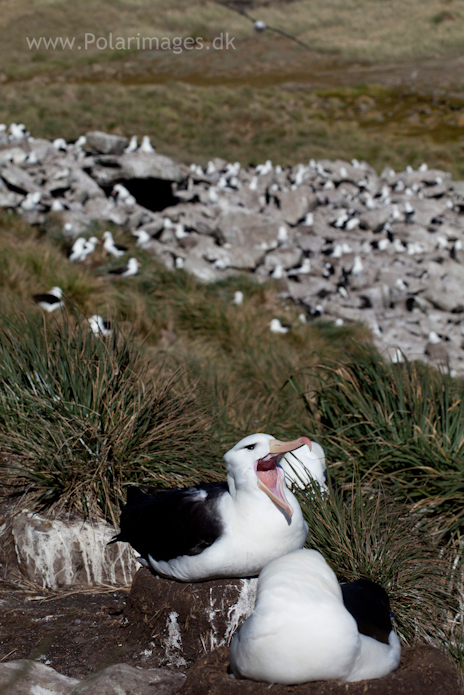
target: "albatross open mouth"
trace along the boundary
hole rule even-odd
[[[301,437],[300,439],[289,442],[283,442],[276,440],[271,440],[269,444],[270,449],[270,453],[263,458],[258,460],[256,466],[256,473],[258,480],[258,487],[269,496],[271,500],[277,504],[290,518],[293,514],[293,509],[286,499],[284,489],[284,484],[285,478],[283,470],[278,466],[278,462],[282,455],[288,452],[307,444],[311,447],[311,443],[309,439],[305,437]]]

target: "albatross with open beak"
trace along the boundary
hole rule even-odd
[[[278,441],[269,434],[259,433],[244,438],[224,455],[228,482],[208,483],[182,489],[143,488],[131,487],[128,491],[128,501],[121,514],[121,533],[113,540],[129,542],[140,555],[140,562],[162,576],[183,581],[196,581],[224,577],[245,577],[257,575],[268,562],[282,555],[303,547],[308,531],[298,501],[286,486],[284,473],[279,464],[280,458],[289,452],[312,443],[305,436],[290,442]]]

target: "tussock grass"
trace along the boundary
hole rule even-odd
[[[11,481],[25,489],[27,503],[37,508],[72,511],[81,515],[104,514],[117,523],[117,509],[124,497],[123,485],[128,482],[147,482],[173,487],[224,477],[217,467],[219,454],[210,430],[210,421],[180,374],[159,366],[155,369],[142,361],[136,345],[116,330],[109,340],[91,334],[85,321],[72,322],[68,319],[41,324],[39,319],[12,321],[3,317],[0,346],[0,378],[2,385],[0,396],[0,445],[9,455],[2,468]]]
[[[346,479],[356,470],[367,478],[381,481],[394,495],[412,505],[411,510],[433,516],[435,520],[435,532],[440,536],[462,534],[464,519],[464,391],[462,381],[441,373],[419,362],[387,363],[374,349],[366,348],[359,351],[355,359],[342,364],[321,365],[318,371],[318,381],[310,400],[305,395],[307,407],[317,419],[321,433],[332,457],[339,462],[337,472]]]

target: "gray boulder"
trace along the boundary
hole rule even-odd
[[[228,243],[234,246],[243,246],[251,243],[265,250],[269,250],[277,247],[278,243],[277,239],[280,225],[278,222],[266,216],[250,212],[240,208],[237,208],[226,211],[219,217],[217,225],[218,233],[220,240],[224,243]]]
[[[120,663],[108,667],[94,674],[77,684],[71,695],[174,695],[179,692],[187,676],[177,671],[166,669],[144,669],[136,668],[124,663]]]
[[[23,659],[0,664],[0,691],[6,695],[68,695],[79,682],[77,679],[71,678],[60,674],[52,668],[36,661]]]
[[[102,154],[110,154],[121,155],[128,143],[127,138],[109,134],[99,131],[92,131],[85,134],[87,145],[93,150]]]

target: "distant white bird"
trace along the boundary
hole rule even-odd
[[[382,677],[395,670],[399,665],[401,650],[400,642],[392,627],[388,594],[380,585],[364,578],[340,586],[334,573],[320,553],[313,549],[300,549],[288,553],[268,563],[259,575],[255,608],[250,617],[243,623],[234,636],[230,650],[230,669],[235,677],[280,684],[291,685],[323,680],[351,682]]]
[[[104,337],[112,336],[113,330],[110,322],[104,321],[102,317],[98,315],[93,315],[88,321],[90,329],[95,335],[101,335]]]
[[[62,299],[63,293],[61,288],[57,286],[51,288],[47,293],[34,295],[33,298],[40,308],[50,313],[64,306]]]
[[[97,237],[93,236],[87,240],[81,253],[80,261],[85,261],[85,260],[89,254],[90,256],[95,250],[97,243],[98,245],[98,241]]]
[[[309,227],[313,226],[314,222],[314,216],[312,212],[308,212],[310,213],[307,213],[302,223],[303,226],[307,226]]]
[[[408,287],[408,286],[402,279],[402,278],[397,277],[394,284],[395,289],[402,292],[407,291]]]
[[[233,298],[232,303],[236,305],[240,305],[242,304],[244,299],[244,295],[242,291],[236,291]]]
[[[406,201],[404,204],[404,211],[405,221],[408,222],[412,222],[414,219],[415,215],[415,211],[410,202]]]
[[[346,231],[351,231],[356,228],[359,224],[360,220],[356,217],[352,217],[346,222],[345,227]]]
[[[212,161],[208,161],[206,172],[206,173],[208,176],[212,176],[215,172],[216,174],[216,167]]]
[[[150,142],[150,136],[146,135],[142,137],[142,142],[140,146],[138,151],[146,153],[154,153],[157,151],[153,147]]]
[[[152,239],[149,233],[143,229],[139,229],[141,230],[136,230],[132,232],[132,236],[137,237],[136,247],[143,248],[152,242]]]
[[[285,225],[281,225],[278,230],[277,239],[278,243],[281,244],[286,244],[289,240],[289,235]]]
[[[273,270],[270,275],[273,279],[280,279],[286,276],[286,273],[284,267],[280,264],[278,264]]]
[[[136,258],[130,258],[126,266],[124,266],[109,271],[109,275],[120,278],[132,276],[136,275],[141,264]]]
[[[80,136],[73,145],[77,148],[82,148],[87,142],[86,137],[84,136]]]
[[[181,256],[177,256],[175,260],[175,265],[176,269],[183,269],[184,267],[184,260]]]
[[[182,239],[187,237],[190,236],[189,232],[185,231],[184,225],[180,223],[176,223],[178,224],[175,224],[175,229],[174,233],[176,238],[178,239]]]
[[[68,251],[68,260],[72,263],[79,261],[81,259],[81,255],[87,242],[84,237],[78,237],[75,241],[73,245]]]
[[[219,201],[219,196],[214,186],[211,186],[208,191],[208,199],[210,203],[215,204]]]
[[[31,152],[27,154],[26,158],[25,163],[29,165],[38,164],[39,160],[35,151],[31,151]]]
[[[52,143],[53,146],[56,150],[61,151],[67,151],[67,144],[65,139],[63,138],[56,138]]]
[[[112,192],[112,194],[116,201],[116,205],[125,205],[132,206],[136,204],[136,200],[134,196],[130,193],[126,187],[119,183],[114,185]]]
[[[115,257],[120,257],[126,253],[128,249],[126,247],[115,244],[111,231],[105,231],[102,238],[103,240],[103,247],[107,254],[112,255]]]
[[[128,146],[124,149],[124,153],[128,154],[133,152],[137,150],[138,144],[137,140],[137,136],[133,135],[130,141]]]
[[[74,225],[70,222],[68,222],[64,224],[62,231],[63,235],[68,236],[73,236],[74,232],[75,232]]]
[[[51,209],[54,212],[64,211],[65,207],[62,202],[58,199],[54,199],[52,202]]]
[[[332,223],[334,227],[339,228],[343,228],[344,226],[347,222],[349,218],[349,216],[346,210],[343,210],[334,222]]]
[[[291,276],[302,274],[309,274],[311,271],[311,260],[308,258],[304,258],[301,266],[293,269],[288,272],[288,275]]]
[[[11,123],[9,127],[10,136],[11,140],[20,140],[24,139],[27,135],[26,126],[22,124]]]
[[[380,239],[377,246],[378,250],[383,251],[389,246],[391,242],[390,241],[388,238],[383,238],[381,239]]]
[[[356,255],[354,258],[353,264],[350,271],[351,274],[357,276],[355,275],[359,275],[363,272],[364,268],[364,265],[360,256]]]
[[[290,329],[290,325],[286,324],[282,324],[278,318],[273,318],[269,324],[271,332],[279,334],[284,334],[288,333]]]
[[[266,160],[265,164],[258,165],[256,168],[256,173],[259,175],[266,175],[272,172],[273,167],[272,165],[272,161],[270,160]]]
[[[215,269],[222,270],[227,269],[230,265],[230,260],[228,256],[220,258],[219,258],[214,261],[213,265]]]
[[[260,20],[256,20],[254,23],[254,28],[256,32],[261,33],[265,31],[267,27],[266,23],[264,21]]]
[[[253,176],[249,184],[249,190],[256,191],[258,188],[258,178],[257,176]]]
[[[437,344],[441,342],[443,342],[442,341],[441,337],[433,330],[429,332],[428,337],[428,342],[432,344]]]
[[[42,195],[40,191],[35,191],[37,192],[28,193],[19,206],[25,211],[31,211],[35,209],[39,205]]]

